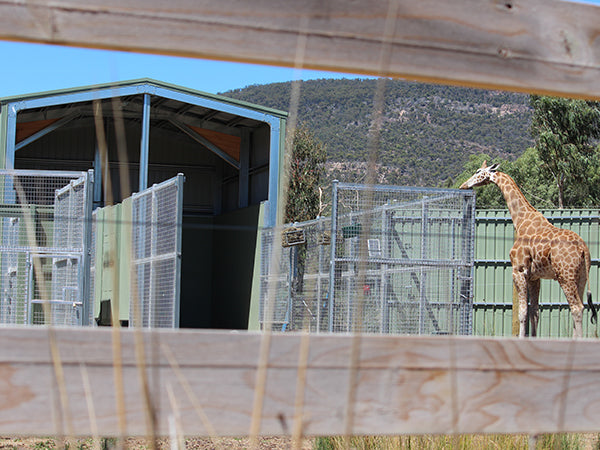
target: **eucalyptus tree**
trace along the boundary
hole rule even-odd
[[[289,165],[287,199],[284,218],[286,223],[310,220],[316,218],[319,213],[319,185],[323,175],[326,156],[326,146],[316,138],[313,132],[304,125],[300,125],[295,131],[289,157]]]
[[[582,206],[586,203],[597,202],[598,189],[592,183],[598,180],[596,175],[599,167],[597,140],[600,136],[600,110],[598,102],[554,97],[532,95],[530,101],[534,111],[530,130],[536,141],[535,146],[544,171],[553,179],[558,191],[558,207],[573,206]]]

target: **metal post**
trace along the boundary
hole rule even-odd
[[[287,329],[290,324],[290,320],[293,301],[293,286],[295,275],[296,266],[295,265],[295,256],[296,246],[292,246],[287,249],[288,253],[288,285],[287,294],[286,311],[283,322],[281,331],[287,331]]]
[[[177,190],[177,214],[176,225],[177,229],[176,234],[177,234],[176,241],[176,253],[177,251],[176,262],[175,293],[173,314],[174,314],[173,328],[179,328],[180,324],[180,298],[181,268],[182,248],[183,208],[183,188],[185,180],[185,176],[181,173],[178,173],[176,182]]]
[[[277,224],[281,223],[283,215],[279,210],[284,206],[278,204],[278,200],[280,192],[281,171],[280,162],[280,157],[284,144],[284,140],[285,120],[281,119],[267,120],[271,128],[270,143],[269,168],[268,204],[265,219],[264,227],[273,227]]]
[[[144,94],[142,125],[142,129],[140,149],[139,185],[139,192],[141,192],[148,187],[148,182],[149,149],[150,112],[150,94]]]
[[[316,301],[317,313],[316,331],[317,333],[321,331],[322,293],[322,267],[324,255],[323,254],[324,246],[324,242],[317,242],[318,254],[317,271],[317,282],[316,286],[317,290]],[[316,235],[318,240],[320,235],[324,239],[323,221],[319,217],[316,227]]]
[[[102,202],[102,188],[103,190],[102,181],[102,169],[103,171],[101,154],[97,139],[96,139],[94,159],[93,170],[95,174],[93,184],[93,197],[94,207],[100,207]]]
[[[390,333],[390,312],[388,298],[388,274],[389,264],[382,264],[381,267],[380,289],[381,305],[381,332],[386,333]],[[390,241],[392,222],[391,217],[393,213],[385,206],[382,210],[382,230],[381,257],[388,259],[392,257],[390,249]]]
[[[449,302],[448,311],[448,330],[450,334],[454,334],[456,329],[454,326],[455,308],[458,306],[460,314],[461,304],[460,295],[457,301],[456,289],[457,291],[456,285],[457,275],[461,276],[461,269],[454,266],[451,267],[451,281]],[[456,218],[452,217],[450,220],[451,250],[450,257],[453,262],[457,260],[456,244],[457,236],[456,228],[457,224]],[[462,327],[459,324],[459,329]],[[459,316],[460,321],[460,315]]]
[[[424,334],[425,330],[424,321],[425,321],[426,297],[426,272],[422,267],[420,272],[421,276],[420,278],[419,297],[420,298],[419,305],[419,334]],[[428,244],[428,203],[424,201],[422,207],[421,242],[421,259],[425,260],[427,256]],[[423,200],[427,200],[425,196]]]
[[[334,180],[332,184],[332,212],[331,216],[330,257],[329,289],[328,296],[328,331],[333,332],[334,299],[335,289],[336,251],[337,216],[338,186],[339,180]]]
[[[475,223],[474,217],[475,215],[475,194],[467,197],[463,197],[463,210],[462,225],[464,232],[462,240],[462,253],[461,258],[463,262],[463,267],[460,271],[461,276],[460,303],[461,316],[459,334],[472,334],[473,304],[472,306],[474,268],[472,262],[474,258],[474,247]]]
[[[34,269],[33,258],[29,250],[26,254],[26,258],[27,276],[25,294],[24,298],[25,300],[25,305],[26,315],[27,319],[25,323],[31,326],[34,322],[32,301],[34,297]],[[10,323],[8,314],[5,314],[2,323]]]
[[[157,270],[156,265],[157,247],[158,227],[157,198],[156,189],[153,187],[151,191],[151,205],[150,250],[150,276],[148,302],[148,328],[155,328],[157,319],[156,314],[156,282]]]

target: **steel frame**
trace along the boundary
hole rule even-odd
[[[140,191],[147,187],[147,178],[149,154],[149,141],[148,137],[150,124],[150,97],[155,96],[183,102],[189,104],[216,110],[265,123],[271,128],[270,140],[268,205],[266,209],[265,226],[273,226],[277,223],[278,215],[278,198],[281,187],[279,177],[281,159],[280,154],[284,144],[281,127],[281,118],[262,111],[255,110],[231,103],[223,102],[196,94],[186,93],[171,87],[162,86],[148,81],[144,81],[135,84],[118,86],[104,86],[97,89],[63,93],[34,98],[9,100],[5,106],[7,114],[6,123],[6,130],[5,169],[14,169],[15,156],[16,150],[24,145],[16,145],[16,129],[18,113],[23,110],[98,100],[131,95],[144,95],[144,102],[142,124],[142,133],[140,147],[140,160],[139,187]],[[208,149],[223,159],[223,153],[209,145]],[[38,138],[48,133],[38,132]],[[236,168],[240,170],[240,164],[236,163]]]

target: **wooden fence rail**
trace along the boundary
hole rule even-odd
[[[305,335],[297,334],[263,335],[257,333],[204,331],[145,331],[94,329],[55,329],[39,328],[0,328],[0,370],[0,434],[39,435],[148,435],[149,417],[155,417],[154,431],[159,435],[167,435],[174,425],[184,435],[249,435],[253,422],[261,435],[290,435],[300,419],[303,435],[431,433],[517,433],[598,431],[600,422],[600,348],[599,341],[487,339],[463,337],[411,337],[364,335]],[[255,388],[265,385],[261,402],[255,403]],[[268,359],[261,357],[261,348],[268,348]],[[121,365],[112,349],[120,348]]]
[[[596,341],[497,340],[455,337],[314,336],[188,331],[173,332],[88,329],[0,328],[0,434],[59,435],[145,435],[152,426],[162,436],[174,426],[189,435],[291,434],[300,419],[304,435],[361,434],[597,431],[600,423],[600,344]],[[600,98],[600,7],[554,0],[373,0],[364,2],[259,0],[186,1],[128,0],[93,2],[82,0],[0,0],[0,39],[127,50],[385,75],[476,86]]]
[[[600,98],[600,54],[597,47],[599,32],[600,10],[597,6],[557,0],[377,0],[362,1],[330,0],[324,3],[312,0],[221,0],[217,2],[178,0],[114,0],[99,2],[84,0],[0,0],[0,39],[43,42],[57,44],[116,49],[227,60],[412,78],[420,80],[537,92],[551,92]]]

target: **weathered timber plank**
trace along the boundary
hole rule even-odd
[[[41,42],[291,66],[297,64],[310,68],[412,78],[422,80],[504,88],[525,91],[600,98],[600,7],[557,0],[400,0],[396,3],[383,0],[352,2],[345,0],[330,0],[326,2],[273,0],[221,0],[217,2],[180,0],[128,0],[97,2],[86,0],[30,0],[23,2],[0,0],[0,39]],[[307,37],[302,61],[297,60],[299,36]]]
[[[356,380],[353,425],[354,434],[441,433],[517,433],[598,431],[600,420],[600,348],[598,341],[483,339],[459,337],[419,337],[310,335],[309,347],[304,390],[304,433],[315,435],[344,434],[350,380]],[[91,429],[87,402],[92,402],[100,435],[115,435],[119,433],[112,352],[113,332],[103,329],[55,329],[53,339],[58,347],[69,407],[61,406],[55,368],[49,350],[49,331],[44,328],[2,328],[0,356],[0,434],[51,435],[90,435]],[[167,435],[170,416],[178,417],[185,435],[208,435],[207,429],[186,389],[191,390],[218,435],[244,435],[249,434],[261,339],[261,334],[206,331],[143,331],[142,336],[151,402],[155,407],[157,433]],[[292,433],[301,338],[297,333],[272,335],[260,434],[288,434]],[[136,357],[135,332],[125,329],[121,333],[122,377],[125,386],[126,428],[129,435],[146,435],[145,409]],[[358,345],[359,353],[356,367],[351,369],[352,345]],[[84,376],[90,380],[91,394],[85,390]],[[177,406],[168,398],[170,390]]]

